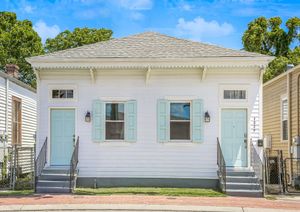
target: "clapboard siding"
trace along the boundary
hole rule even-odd
[[[297,114],[297,80],[300,73],[300,68],[295,68],[294,70],[288,73],[283,74],[272,82],[265,85],[263,90],[264,96],[264,126],[263,124],[264,131],[264,135],[272,135],[272,150],[283,150],[283,157],[286,158],[291,157],[288,144],[292,142],[292,138],[299,134],[298,133],[297,116],[300,114]],[[290,127],[289,132],[290,136],[288,141],[282,141],[281,134],[281,95],[285,95],[289,96]],[[288,86],[290,91],[288,94]],[[288,74],[289,76],[289,82],[288,79]]]
[[[36,131],[37,119],[37,111],[36,106],[37,108],[36,97],[37,99],[36,93],[13,82],[9,80],[8,101],[8,145],[11,146],[12,136],[12,97],[14,96],[20,98],[22,103],[21,110],[22,110],[21,114],[22,118],[22,147],[33,147],[35,142],[34,136]],[[6,85],[5,78],[0,77],[0,130],[5,132],[5,125],[6,91]],[[30,149],[25,149],[20,151],[19,158],[19,163],[22,168],[22,173],[27,173],[33,171],[33,159],[32,157],[34,152]]]
[[[281,128],[281,99],[283,95],[287,95],[287,80],[286,76],[273,83],[265,86],[263,92],[264,93],[263,100],[263,127],[264,135],[272,135],[272,150],[283,150],[283,155],[285,158],[288,157],[288,141],[282,141]]]
[[[38,93],[39,97],[39,124],[37,149],[39,150],[45,139],[49,134],[49,107],[76,107],[76,134],[80,137],[79,160],[79,176],[84,177],[129,177],[192,178],[204,178],[217,179],[217,173],[217,152],[216,139],[219,135],[220,110],[219,89],[221,84],[243,84],[249,86],[249,98],[247,103],[241,106],[250,109],[250,115],[248,119],[248,125],[253,139],[257,139],[261,127],[259,123],[259,92],[260,84],[257,71],[249,69],[236,69],[234,73],[230,73],[231,69],[226,69],[227,75],[223,69],[210,70],[205,79],[201,81],[201,73],[198,69],[166,70],[152,70],[150,78],[146,85],[145,80],[145,72],[140,70],[102,70],[95,73],[96,82],[92,84],[89,72],[72,70],[59,72],[54,70],[49,71],[45,70],[41,71],[40,76],[43,80],[39,81]],[[183,142],[179,143],[173,142],[161,143],[157,142],[156,121],[156,110],[157,100],[169,96],[185,98],[199,98],[204,100],[204,111],[209,111],[212,122],[204,124],[204,142],[200,143]],[[91,138],[92,124],[84,121],[85,111],[91,111],[93,99],[109,97],[133,99],[137,101],[137,142],[93,142]],[[49,101],[49,86],[60,85],[76,85],[76,101]],[[254,128],[254,117],[257,117],[256,123]]]

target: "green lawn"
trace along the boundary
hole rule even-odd
[[[216,197],[223,197],[226,195],[218,191],[211,189],[186,188],[165,188],[143,187],[120,187],[118,188],[99,188],[95,189],[89,188],[76,188],[75,190],[75,194],[82,195],[152,195],[173,196],[195,196]]]
[[[30,195],[34,193],[34,191],[32,190],[13,190],[15,191],[11,190],[6,190],[4,191],[0,191],[0,196],[21,196]]]

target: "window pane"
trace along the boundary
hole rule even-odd
[[[175,140],[189,140],[190,138],[190,122],[170,122],[170,139]]]
[[[124,104],[122,103],[110,103],[106,104],[106,120],[124,120]]]
[[[66,98],[67,96],[67,94],[66,90],[59,90],[59,98]]]
[[[282,103],[282,120],[287,120],[288,118],[288,104],[287,100],[283,100]]]
[[[124,138],[124,122],[106,122],[106,139],[111,140],[123,140]]]
[[[73,90],[67,90],[67,98],[73,98]]]
[[[170,119],[173,120],[190,120],[190,103],[171,103],[170,108]]]
[[[284,140],[288,140],[288,121],[286,120],[282,122],[282,139]]]
[[[224,99],[246,99],[246,91],[244,90],[224,90]]]
[[[59,90],[52,90],[52,98],[59,98]]]

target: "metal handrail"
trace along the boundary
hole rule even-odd
[[[70,181],[69,186],[70,192],[74,192],[73,191],[75,184],[75,174],[78,162],[79,142],[79,136],[78,136],[76,141],[72,155],[70,162]],[[73,186],[72,184],[73,182]]]
[[[43,144],[42,148],[41,148],[39,153],[35,160],[35,190],[36,192],[36,187],[38,179],[38,178],[41,174],[47,162],[47,136]]]
[[[251,165],[254,171],[256,176],[259,180],[260,185],[263,192],[264,194],[265,188],[265,171],[264,164],[259,155],[252,142],[251,143],[250,145],[251,149]]]
[[[224,192],[226,192],[226,164],[222,151],[221,146],[219,140],[219,138],[217,138],[217,159],[218,171],[218,175],[220,183],[220,189]],[[223,184],[223,188],[222,186]]]

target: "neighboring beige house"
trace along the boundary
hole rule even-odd
[[[276,157],[277,153],[277,150],[282,150],[283,159],[300,157],[294,150],[296,140],[299,142],[300,128],[300,117],[299,111],[300,103],[300,65],[290,69],[264,84],[263,89],[263,132],[265,140],[265,146],[266,152],[271,157]],[[291,163],[288,159],[286,163],[287,169],[287,176],[291,176],[290,169]],[[299,161],[294,163],[294,169],[299,165]]]

